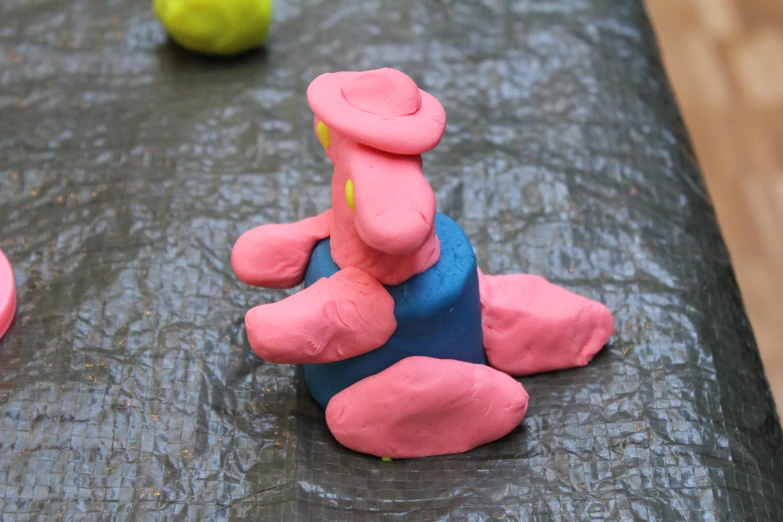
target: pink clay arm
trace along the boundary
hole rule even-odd
[[[321,214],[295,223],[262,225],[246,232],[237,240],[232,251],[231,261],[234,272],[240,280],[250,285],[268,288],[292,288],[302,283],[305,271],[313,249],[317,242],[330,236],[332,213],[331,209]]]
[[[268,362],[283,364],[323,363],[347,359],[379,348],[390,338],[396,328],[393,298],[383,286],[365,272],[356,268],[346,268],[327,278],[323,278],[307,288],[278,302],[255,307],[246,314],[245,322],[249,343],[256,354]]]

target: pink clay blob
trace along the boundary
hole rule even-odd
[[[347,268],[326,279],[321,279],[308,288],[281,301],[252,308],[246,315],[246,330],[251,347],[258,356],[270,362],[284,364],[324,363],[350,358],[380,347],[390,338],[397,326],[394,316],[394,301],[386,289],[368,274],[356,268]]]
[[[334,396],[326,408],[326,420],[330,430],[341,444],[356,451],[381,457],[410,458],[462,453],[505,436],[520,424],[527,410],[528,394],[520,383],[509,376],[487,366],[457,361],[415,356],[404,359],[380,373],[362,380]]]
[[[608,341],[614,331],[614,320],[608,308],[602,304],[578,295],[548,282],[540,276],[521,274],[489,276],[479,272],[479,277],[485,350],[489,364],[504,372],[518,376],[585,366]]]
[[[233,247],[231,261],[233,270],[239,279],[247,284],[269,288],[281,289],[292,288],[302,283],[311,252],[318,241],[329,237],[333,211],[328,210],[320,215],[294,223],[262,225],[243,233]]]
[[[393,69],[386,68],[369,71],[327,73],[319,76],[308,87],[307,96],[311,109],[327,126],[352,137],[358,142],[379,150],[402,155],[419,155],[435,148],[443,135],[446,122],[446,113],[439,101],[431,95],[419,89],[413,80],[403,73]]]
[[[16,308],[16,295],[15,284],[12,269],[8,260],[0,250],[0,338],[2,338],[9,329],[14,317]]]

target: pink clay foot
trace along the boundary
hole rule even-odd
[[[586,366],[608,341],[614,331],[614,320],[608,308],[602,304],[578,295],[548,282],[539,276],[517,274],[511,275],[489,276],[479,272],[484,342],[488,363],[499,370],[513,375],[520,376],[581,366]]]
[[[462,453],[505,436],[521,423],[527,410],[528,395],[521,384],[509,376],[487,366],[452,360],[444,360],[426,357],[408,357],[380,373],[362,380],[334,396],[326,408],[326,421],[335,438],[343,445],[356,451],[381,457],[398,458],[411,458]]]
[[[240,280],[248,284],[268,288],[292,288],[302,283],[310,256],[317,242],[329,237],[333,211],[329,210],[319,215],[291,224],[273,224],[260,226],[245,232],[237,241],[232,251],[231,261],[234,272]]]
[[[256,354],[267,361],[274,363],[289,364],[324,363],[350,358],[380,347],[389,339],[396,328],[393,298],[383,286],[363,271],[355,268],[347,268],[326,279],[321,279],[302,291],[275,303],[258,306],[247,312],[245,321],[249,343]]]

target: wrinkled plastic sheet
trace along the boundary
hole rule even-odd
[[[4,520],[395,520],[783,520],[783,441],[758,354],[727,256],[640,3],[603,0],[426,1],[280,0],[269,49],[227,62],[195,57],[168,44],[145,2],[13,0],[0,4],[0,245],[14,264],[20,301],[17,321],[0,346],[0,511]],[[443,211],[460,222],[473,242],[481,266],[490,273],[531,272],[606,303],[616,314],[617,333],[608,347],[586,368],[524,378],[532,402],[525,423],[506,438],[462,455],[387,463],[346,450],[333,440],[296,367],[265,364],[249,351],[242,321],[247,308],[284,297],[286,292],[257,290],[238,283],[230,268],[230,248],[241,232],[258,224],[298,220],[328,207],[330,169],[313,135],[305,88],[319,72],[380,67],[399,67],[442,101],[449,117],[448,134],[424,164]]]

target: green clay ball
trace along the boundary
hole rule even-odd
[[[263,45],[268,39],[272,15],[272,0],[153,0],[153,7],[156,15],[172,39],[184,48],[197,53],[220,56],[228,56],[242,53]]]

